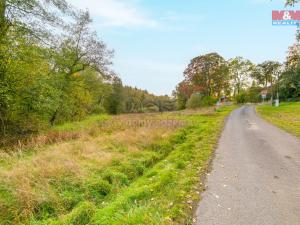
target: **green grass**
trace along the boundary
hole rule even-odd
[[[269,106],[271,105],[265,105],[257,106],[257,111],[264,119],[273,124],[287,131],[296,136],[300,137],[300,102],[297,102],[293,103],[281,103],[279,107]]]
[[[105,114],[102,114],[98,115],[94,115],[90,116],[83,120],[82,121],[72,122],[65,123],[61,125],[57,125],[52,128],[53,131],[79,131],[88,127],[99,124],[99,123],[107,120],[112,117],[110,116]]]
[[[161,123],[155,124],[162,127],[117,129],[109,133],[100,133],[96,136],[85,136],[80,139],[43,147],[33,150],[32,157],[8,156],[6,160],[15,162],[8,168],[3,167],[0,171],[0,224],[62,225],[131,224],[191,224],[194,207],[200,197],[199,193],[202,188],[200,184],[200,177],[206,170],[213,150],[216,144],[223,125],[224,119],[234,107],[226,107],[214,112],[200,113],[196,111],[191,113],[180,112],[176,113],[143,115],[134,115],[135,120],[138,116],[142,119],[161,118],[187,121],[189,125],[175,128],[167,127]],[[61,129],[65,130],[84,129],[83,125],[71,124]],[[117,117],[119,120],[128,121],[132,116]]]

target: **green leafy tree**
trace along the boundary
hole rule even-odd
[[[47,102],[38,106],[37,103],[42,103],[44,94],[48,92],[54,92],[49,83],[38,86],[36,83],[47,80],[49,61],[45,60],[45,48],[46,44],[50,39],[51,34],[50,30],[56,27],[62,30],[64,23],[62,19],[62,15],[66,16],[68,15],[72,16],[72,8],[63,0],[25,0],[21,1],[11,0],[1,0],[0,3],[0,95],[0,131],[5,135],[7,129],[16,125],[23,128],[24,121],[29,117],[34,118],[29,114],[32,112],[39,113],[38,120],[46,114],[40,114],[42,108],[48,108]],[[25,115],[23,120],[17,117],[22,114]],[[28,121],[28,125],[35,124]]]
[[[244,89],[249,87],[250,77],[251,74],[253,69],[253,64],[248,60],[244,59],[241,57],[235,57],[237,58],[230,59],[229,62],[229,71],[232,87],[234,92],[234,96],[239,93]]]
[[[279,62],[273,61],[265,61],[257,66],[255,70],[252,74],[253,78],[255,78],[258,82],[260,84],[264,85],[264,87],[268,87],[270,84],[271,94],[271,100],[273,99],[274,91],[274,85],[278,83],[279,78],[282,71],[282,66]]]
[[[300,97],[300,38],[299,31],[297,31],[296,39],[296,43],[289,47],[288,52],[287,58],[285,64],[285,70],[282,75],[280,81],[280,92],[282,97],[286,99],[287,98],[292,98],[296,99]]]
[[[261,97],[260,93],[262,89],[261,87],[257,85],[255,81],[253,81],[251,86],[247,91],[247,101],[253,103],[257,103],[261,101]]]
[[[112,87],[107,81],[106,76],[104,76],[100,73],[90,68],[80,72],[80,76],[84,83],[84,85],[82,85],[82,89],[83,88],[90,93],[92,100],[91,104],[88,108],[88,112],[91,113],[104,113],[106,112],[105,105],[105,100],[111,95],[112,91]]]
[[[186,82],[193,85],[194,89],[206,96],[221,96],[221,94],[225,94],[230,85],[229,84],[229,73],[227,64],[223,57],[222,57],[216,53],[212,53],[204,55],[194,58],[188,66],[184,73]]]
[[[81,72],[87,69],[92,69],[102,74],[107,74],[107,67],[110,63],[112,52],[108,50],[103,42],[98,40],[97,35],[89,30],[89,25],[91,21],[88,12],[83,12],[77,16],[76,23],[70,26],[68,30],[69,32],[63,38],[59,47],[54,54],[54,65],[52,71],[57,76],[60,81],[60,85],[59,85],[61,94],[60,98],[60,102],[50,119],[50,124],[54,124],[58,116],[62,117],[62,120],[69,118],[73,116],[71,112],[76,111],[73,106],[75,100],[77,103],[77,112],[86,104],[83,102],[88,100],[75,95],[74,96],[73,89],[78,89],[78,78]],[[86,113],[81,112],[74,118],[82,118]],[[81,97],[88,95],[83,89]],[[81,99],[81,103],[77,101]]]
[[[123,101],[123,88],[121,79],[116,76],[112,79],[112,92],[106,101],[106,107],[107,111],[111,114],[117,114],[122,113],[124,108]]]
[[[185,81],[181,81],[176,87],[176,89],[173,93],[173,95],[176,99],[177,103],[177,109],[181,110],[186,108],[187,101],[188,101],[193,92],[193,88],[192,85],[191,85]]]

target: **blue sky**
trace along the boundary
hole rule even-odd
[[[295,40],[296,27],[278,26],[272,26],[271,19],[271,11],[284,9],[284,0],[218,0],[214,1],[210,0],[72,0],[73,5],[82,8],[88,8],[93,19],[93,27],[101,38],[110,48],[115,50],[113,70],[117,72],[124,84],[138,87],[156,94],[171,94],[177,83],[183,79],[183,71],[193,57],[210,52],[217,52],[227,59],[237,56],[241,56],[257,63],[267,60],[273,60],[284,61],[287,49]]]

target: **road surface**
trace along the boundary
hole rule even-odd
[[[254,106],[245,106],[234,111],[229,117],[219,143],[213,164],[211,173],[207,175],[206,190],[202,195],[202,199],[196,212],[197,220],[196,225],[300,225],[300,139],[297,138],[265,122],[256,115]]]

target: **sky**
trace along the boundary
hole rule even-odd
[[[79,8],[89,10],[93,21],[92,26],[97,32],[99,37],[107,44],[108,48],[115,50],[112,69],[121,77],[123,84],[147,90],[151,93],[159,95],[171,94],[179,82],[183,80],[183,72],[193,57],[212,52],[217,52],[226,59],[241,56],[254,62],[259,63],[265,60],[275,60],[284,62],[288,47],[295,42],[295,35],[296,27],[290,26],[272,26],[272,10],[284,10],[284,0],[171,0],[71,0],[72,4]]]

